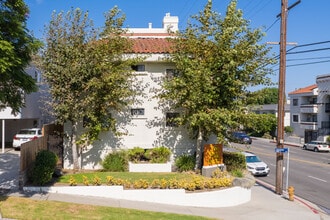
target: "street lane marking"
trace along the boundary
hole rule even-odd
[[[296,158],[294,157],[290,157],[290,161],[295,161],[305,163],[316,165],[324,167],[328,167],[330,164],[330,163],[322,163],[310,161],[305,160]],[[268,156],[273,157],[274,155],[275,154],[265,153],[263,152],[258,150],[254,150],[253,153],[256,152],[255,154]],[[284,156],[285,158],[286,161],[286,156]],[[241,149],[241,150],[245,151],[242,149]]]
[[[313,179],[318,180],[323,182],[327,182],[328,181],[315,177],[311,176],[307,176]]]

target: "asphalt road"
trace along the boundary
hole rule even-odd
[[[283,190],[285,191],[288,186],[293,186],[295,190],[295,195],[296,195],[317,205],[330,215],[330,153],[307,151],[303,150],[299,147],[285,145],[285,148],[289,148],[288,153],[284,153],[284,158],[283,165],[284,169],[283,176]],[[274,186],[276,185],[276,154],[275,152],[276,144],[264,139],[253,140],[249,150],[244,146],[246,145],[232,144],[244,150],[251,151],[260,157],[263,161],[267,163],[271,171],[267,177],[256,177]],[[288,179],[287,176],[287,167],[289,165]],[[289,155],[289,163],[288,165],[287,160]]]

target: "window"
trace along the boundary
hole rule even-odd
[[[166,78],[168,79],[172,79],[173,77],[177,77],[179,73],[178,70],[174,69],[166,69]]]
[[[131,66],[132,70],[139,72],[141,72],[145,71],[145,65],[133,65]]]
[[[175,119],[179,117],[179,113],[166,113],[166,127],[178,127],[178,124],[176,120]]]
[[[135,109],[131,109],[131,115],[135,116],[140,115],[144,115],[145,113],[145,109],[143,108],[133,108]]]
[[[298,106],[298,99],[293,99],[293,106]]]
[[[292,121],[295,122],[299,122],[299,115],[293,115]]]
[[[310,104],[317,104],[317,98],[312,98],[312,100]]]

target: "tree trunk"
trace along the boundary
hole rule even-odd
[[[79,170],[80,168],[78,158],[78,151],[76,142],[77,136],[77,122],[73,122],[72,125],[72,134],[71,134],[72,136],[71,141],[72,151],[73,167],[74,170]]]
[[[202,135],[202,131],[200,127],[199,126],[198,136],[196,146],[196,158],[195,171],[196,171],[202,168],[202,156],[203,152],[202,147],[202,142],[203,138]]]

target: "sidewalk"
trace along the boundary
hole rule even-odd
[[[198,216],[203,216],[217,219],[232,220],[242,219],[247,220],[264,220],[290,220],[294,219],[305,220],[330,220],[330,216],[320,210],[314,205],[302,199],[296,197],[294,201],[290,201],[280,195],[275,194],[271,186],[267,186],[265,183],[259,182],[252,187],[252,194],[251,201],[241,205],[231,207],[219,208],[207,208],[166,205],[154,203],[140,202],[125,200],[104,198],[102,197],[82,196],[78,195],[70,195],[55,193],[48,193],[44,194],[38,193],[28,193],[14,192],[9,194],[9,196],[22,196],[37,200],[60,201],[74,203],[125,208],[150,211],[183,214]]]

